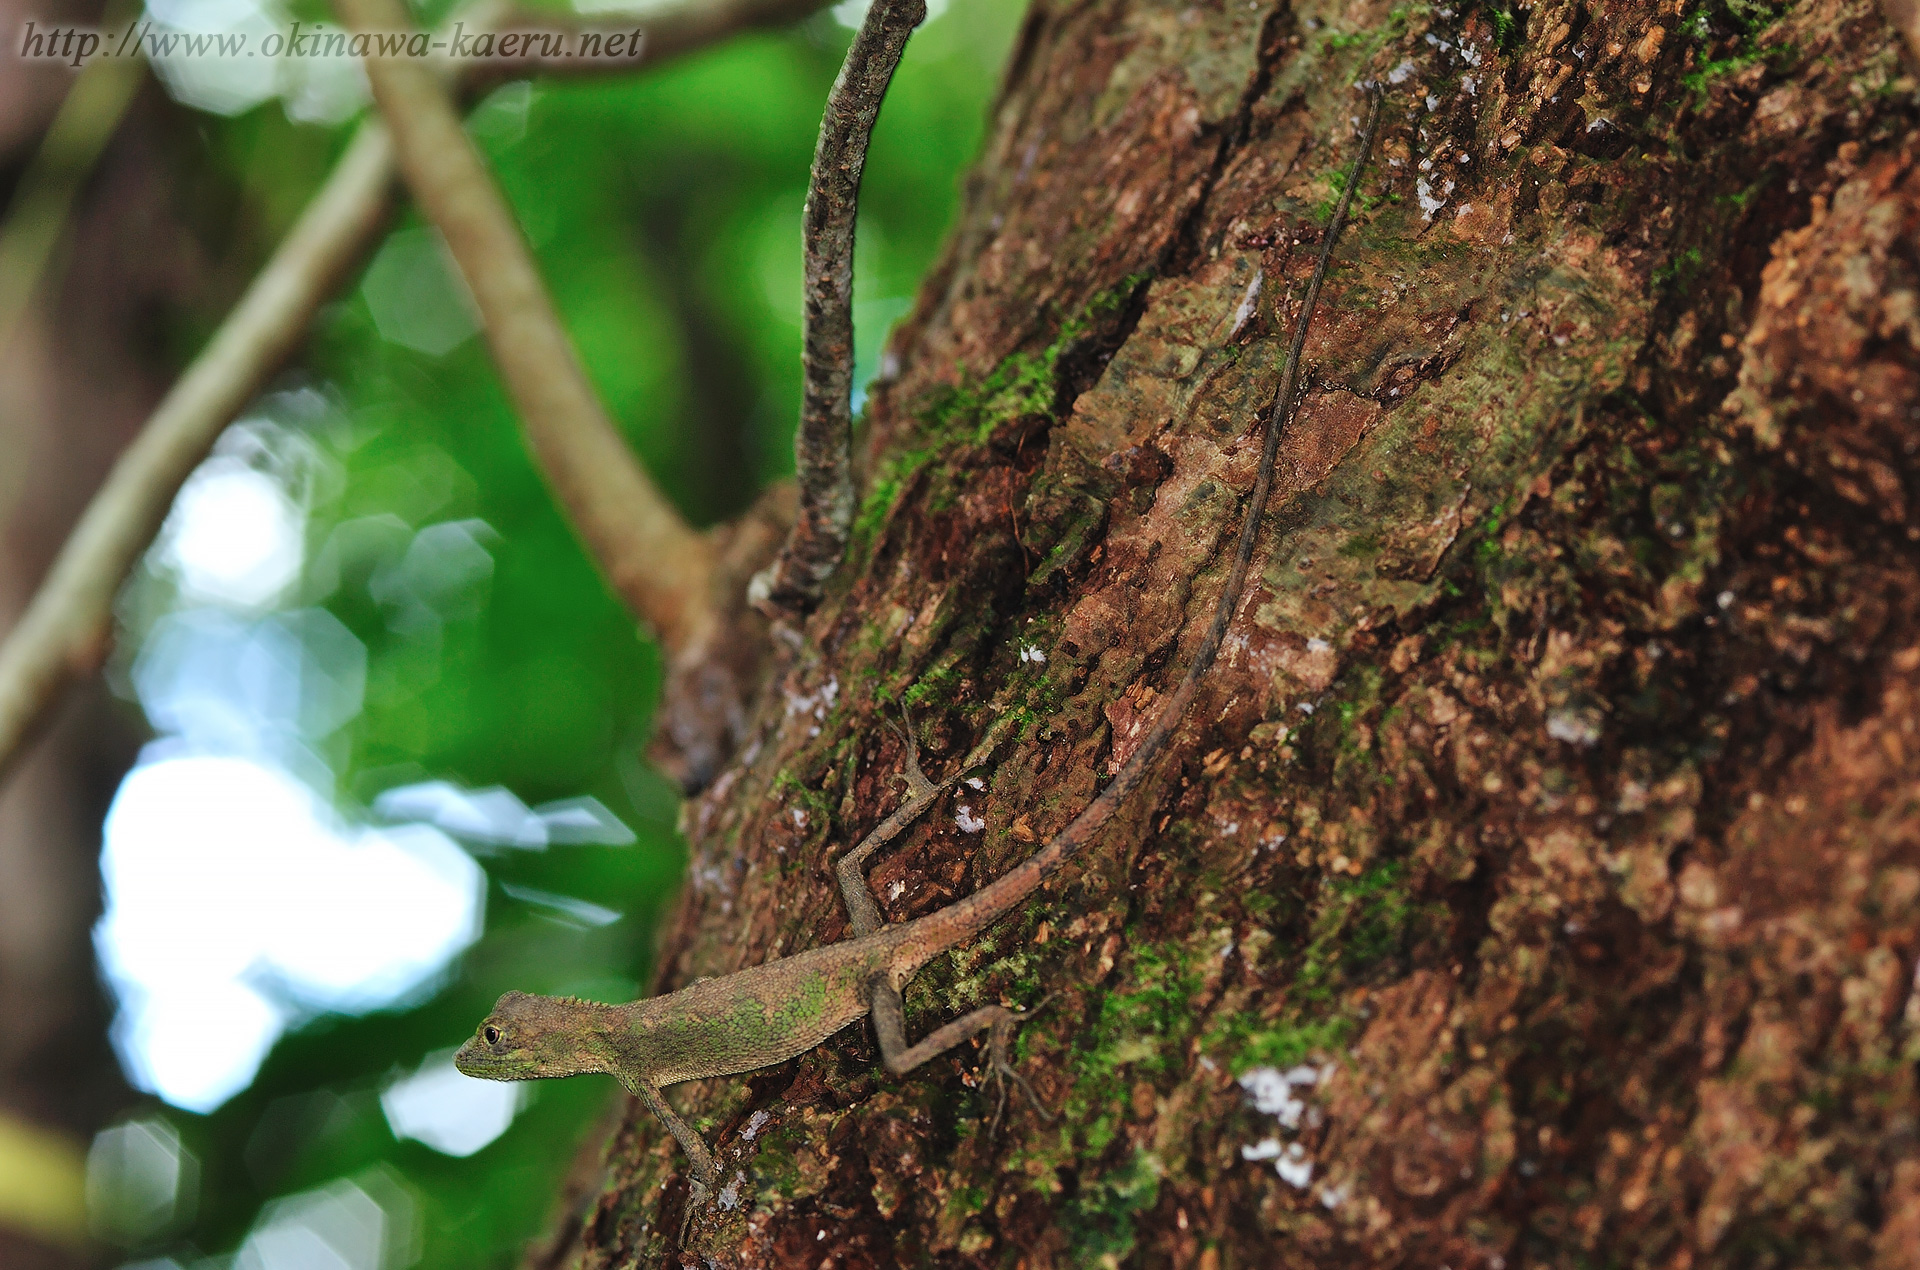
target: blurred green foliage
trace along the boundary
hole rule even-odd
[[[582,1133],[613,1097],[612,1082],[590,1079],[545,1085],[504,1136],[466,1160],[393,1138],[378,1103],[385,1082],[466,1036],[500,991],[511,988],[625,999],[646,983],[652,930],[684,867],[675,792],[642,762],[660,661],[585,561],[534,472],[478,337],[436,358],[384,340],[358,282],[325,312],[296,382],[317,388],[333,405],[313,434],[332,471],[309,507],[307,573],[293,604],[323,604],[368,645],[365,712],[323,745],[349,812],[391,786],[426,779],[504,786],[528,802],[591,793],[637,831],[636,845],[503,852],[484,859],[492,881],[486,933],[428,999],[361,1018],[321,1016],[279,1042],[251,1088],[205,1118],[163,1109],[201,1165],[193,1217],[135,1256],[171,1256],[182,1264],[231,1253],[271,1199],[379,1169],[415,1195],[422,1267],[506,1266],[542,1227]],[[789,32],[751,36],[642,76],[501,87],[476,109],[472,125],[527,231],[570,330],[614,415],[676,503],[703,525],[732,515],[788,467],[800,376],[800,216],[819,113],[850,33],[825,13]],[[885,327],[904,312],[953,215],[962,170],[973,157],[1019,12],[1015,0],[969,0],[916,33],[879,123],[863,192],[857,272],[860,379],[871,376]],[[399,630],[368,588],[372,561],[354,555],[355,533],[387,516],[413,527],[474,517],[494,530],[491,588],[473,616],[446,623],[432,647]],[[206,118],[200,179],[237,186],[236,256],[260,260],[323,177],[350,130],[291,124],[272,102],[235,119]],[[502,883],[582,898],[625,915],[595,928],[508,897]],[[182,361],[209,330],[173,332]],[[420,225],[403,210],[393,232]]]

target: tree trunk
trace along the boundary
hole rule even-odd
[[[961,787],[871,871],[890,920],[922,915],[987,883],[1065,825],[1134,745],[1210,619],[1299,296],[1363,107],[1356,78],[1388,85],[1386,125],[1307,347],[1309,390],[1289,433],[1251,584],[1219,662],[1159,771],[1088,854],[1022,912],[927,969],[907,995],[915,1035],[980,1002],[1046,1003],[1016,1047],[1046,1115],[1015,1100],[997,1134],[976,1050],[889,1078],[864,1025],[783,1067],[674,1093],[714,1144],[723,1184],[681,1235],[686,1160],[638,1108],[540,1264],[1156,1266],[1920,1266],[1920,818],[1920,505],[1920,158],[1904,51],[1871,3],[1806,0],[1788,8],[1545,1],[1530,9],[1039,1],[1021,35],[962,219],[872,399],[865,500],[852,557],[763,695],[751,746],[686,812],[692,882],[661,962],[665,989],[845,936],[830,862],[896,804],[903,745],[886,725],[910,702],[935,778],[1009,712],[1018,723],[975,789]]]

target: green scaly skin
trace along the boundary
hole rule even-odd
[[[660,1086],[766,1068],[808,1050],[869,1013],[869,986],[876,977],[900,975],[899,982],[924,960],[902,957],[914,924],[818,948],[649,999],[616,1005],[508,992],[455,1056],[456,1066],[467,1075],[505,1081],[604,1073]]]

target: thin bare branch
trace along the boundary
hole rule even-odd
[[[871,131],[909,36],[926,16],[925,0],[873,0],[829,97],[814,158],[804,218],[805,285],[803,362],[805,381],[801,416],[795,442],[796,473],[801,495],[799,515],[779,558],[752,582],[752,602],[770,614],[809,610],[845,553],[854,511],[851,453],[851,394],[854,363],[852,308],[853,259],[858,197]]]
[[[691,643],[709,621],[710,548],[666,500],[608,417],[567,335],[513,214],[468,136],[446,83],[423,60],[374,56],[363,61],[373,94],[393,136],[397,163],[418,204],[441,233],[475,301],[492,358],[517,408],[528,442],[559,504],[615,591],[672,651]],[[408,16],[398,0],[336,0],[335,9],[350,30],[377,34],[409,32]]]
[[[180,486],[219,435],[292,351],[320,306],[384,224],[392,172],[392,153],[384,126],[365,124],[297,224],[208,345],[185,372],[117,463],[58,556],[28,609],[0,646],[0,780],[73,682],[95,673],[110,645],[112,598],[157,529]],[[546,64],[541,70],[629,71],[700,49],[747,30],[783,25],[821,9],[825,0],[686,0],[638,18],[647,37],[640,57],[628,62],[584,61],[570,68]],[[454,68],[465,81],[483,86],[505,76],[499,64],[470,63]],[[554,20],[508,18],[505,24],[554,29]]]
[[[66,684],[97,669],[110,643],[112,601],[123,577],[153,537],[179,488],[221,431],[257,392],[263,381],[299,341],[313,312],[359,256],[359,245],[383,219],[389,168],[388,140],[382,127],[363,127],[331,179],[209,344],[171,391],[114,467],[60,552],[31,604],[0,648],[0,775]]]

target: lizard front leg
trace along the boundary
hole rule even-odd
[[[621,1074],[622,1084],[654,1114],[677,1140],[689,1158],[694,1175],[690,1209],[703,1202],[708,1191],[717,1180],[717,1169],[711,1153],[701,1136],[675,1112],[666,1101],[659,1087],[650,1080]]]
[[[922,816],[951,781],[936,786],[927,779],[918,763],[918,747],[909,727],[902,732],[906,745],[906,768],[901,778],[907,785],[907,797],[899,807],[836,864],[836,874],[848,912],[853,938],[863,937],[879,930],[886,923],[864,875],[864,864],[876,850],[890,842]]]

